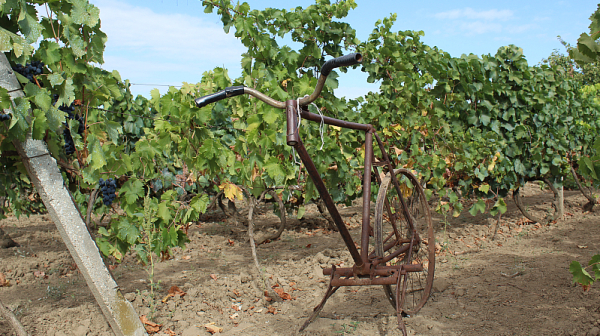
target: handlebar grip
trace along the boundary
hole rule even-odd
[[[358,53],[351,54],[335,58],[328,61],[322,66],[321,71],[321,75],[328,76],[331,71],[335,68],[345,66],[349,66],[357,64],[362,62],[362,54]]]
[[[207,105],[218,101],[227,98],[239,95],[244,94],[244,86],[236,86],[232,87],[228,87],[223,90],[219,92],[201,97],[194,100],[198,108],[201,108]]]

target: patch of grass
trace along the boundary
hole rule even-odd
[[[355,332],[360,322],[358,321],[354,321],[349,324],[351,325],[343,324],[341,326],[342,330],[335,331],[336,334],[344,335],[349,334],[351,334]]]
[[[66,292],[66,284],[65,284],[61,282],[55,285],[48,285],[47,288],[46,293],[47,291],[47,297],[49,298],[57,301],[63,298]]]
[[[291,235],[284,235],[282,239],[282,241],[286,242],[293,243],[296,241],[295,237]]]

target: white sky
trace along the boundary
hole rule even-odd
[[[589,17],[597,7],[597,3],[592,1],[505,1],[499,2],[465,1],[442,1],[438,0],[417,2],[378,0],[356,0],[358,7],[342,20],[351,24],[360,40],[365,40],[372,30],[376,21],[394,13],[399,14],[394,30],[422,30],[426,33],[422,40],[430,46],[436,46],[456,57],[462,54],[494,54],[500,46],[514,44],[524,49],[524,53],[530,64],[534,66],[556,49],[564,50],[557,39],[557,34],[573,45],[581,33],[588,31]],[[100,10],[102,29],[108,36],[104,68],[108,70],[118,70],[122,77],[138,85],[132,87],[134,93],[148,96],[151,89],[158,87],[163,93],[169,85],[179,85],[183,82],[199,82],[203,72],[218,66],[225,66],[233,79],[240,74],[240,54],[246,50],[232,34],[226,35],[216,14],[205,14],[199,0],[164,0],[160,1],[122,0],[91,0]],[[340,87],[335,93],[342,96],[355,97],[377,89],[377,85],[366,83],[366,76],[357,69],[340,77]],[[315,2],[306,0],[247,0],[252,9],[307,7]]]

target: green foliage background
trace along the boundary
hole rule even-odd
[[[34,84],[19,76],[27,97],[10,102],[6,90],[0,90],[1,108],[10,110],[13,118],[0,127],[0,159],[5,173],[0,176],[0,196],[9,198],[11,211],[18,214],[32,210],[24,197],[32,188],[11,142],[29,135],[46,141],[54,157],[65,170],[64,177],[80,207],[86,207],[99,178],[116,178],[119,182],[118,205],[125,214],[120,217],[101,204],[95,205],[96,214],[111,213],[111,226],[99,231],[98,245],[103,252],[118,259],[133,248],[142,260],[147,260],[146,250],[167,256],[171,247],[185,245],[184,227],[205,212],[211,198],[222,189],[247,188],[254,196],[271,186],[304,185],[304,191],[284,191],[283,196],[310,201],[319,197],[306,174],[294,164],[294,152],[285,142],[283,113],[245,95],[197,109],[192,99],[235,85],[249,86],[283,102],[312,93],[322,64],[328,59],[352,52],[363,53],[363,65],[332,72],[312,112],[351,121],[374,124],[396,164],[411,168],[426,182],[428,193],[450,202],[438,202],[437,211],[458,216],[464,209],[459,197],[474,197],[478,199],[469,210],[471,214],[486,211],[485,199],[495,199],[492,214],[507,211],[504,197],[527,181],[548,178],[557,185],[576,161],[584,175],[595,180],[600,172],[594,162],[600,143],[595,140],[600,121],[596,95],[559,63],[530,66],[518,46],[502,46],[495,55],[454,57],[421,41],[422,31],[391,31],[396,15],[379,20],[366,41],[358,40],[355,30],[342,20],[357,4],[352,0],[334,2],[319,0],[308,8],[252,10],[247,3],[235,4],[228,0],[203,1],[206,13],[215,13],[221,18],[225,31],[234,33],[248,50],[241,56],[242,76],[231,80],[226,69],[218,68],[206,72],[197,84],[184,83],[181,89],[170,88],[163,96],[155,89],[150,99],[132,96],[127,79],[99,68],[107,37],[101,30],[100,11],[86,0],[46,1],[0,0],[0,48],[13,64],[41,59],[47,66]],[[364,134],[329,126],[321,138],[317,123],[302,122],[300,134],[336,202],[349,202],[362,195],[360,167],[364,164]],[[368,72],[368,81],[380,83],[380,90],[351,100],[334,96],[338,71],[360,71]],[[77,100],[76,112],[86,121],[86,131],[81,135],[73,134],[77,154],[68,157],[62,149],[62,127],[77,129],[77,120],[67,120],[57,106]],[[141,235],[145,195],[156,214],[152,225],[161,239],[148,241]],[[284,36],[301,45],[296,49],[278,43]],[[35,8],[47,10],[42,16]],[[59,95],[54,105],[52,95]]]

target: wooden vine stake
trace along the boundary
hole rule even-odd
[[[78,267],[112,329],[117,336],[142,335],[148,335],[131,303],[124,298],[119,288],[106,267],[98,249],[87,228],[81,214],[72,199],[69,191],[65,185],[56,161],[49,152],[44,142],[39,140],[34,140],[29,137],[23,142],[13,140],[14,145],[22,160],[30,178]],[[5,55],[0,54],[0,86],[8,90],[12,99],[25,96],[22,89]]]

